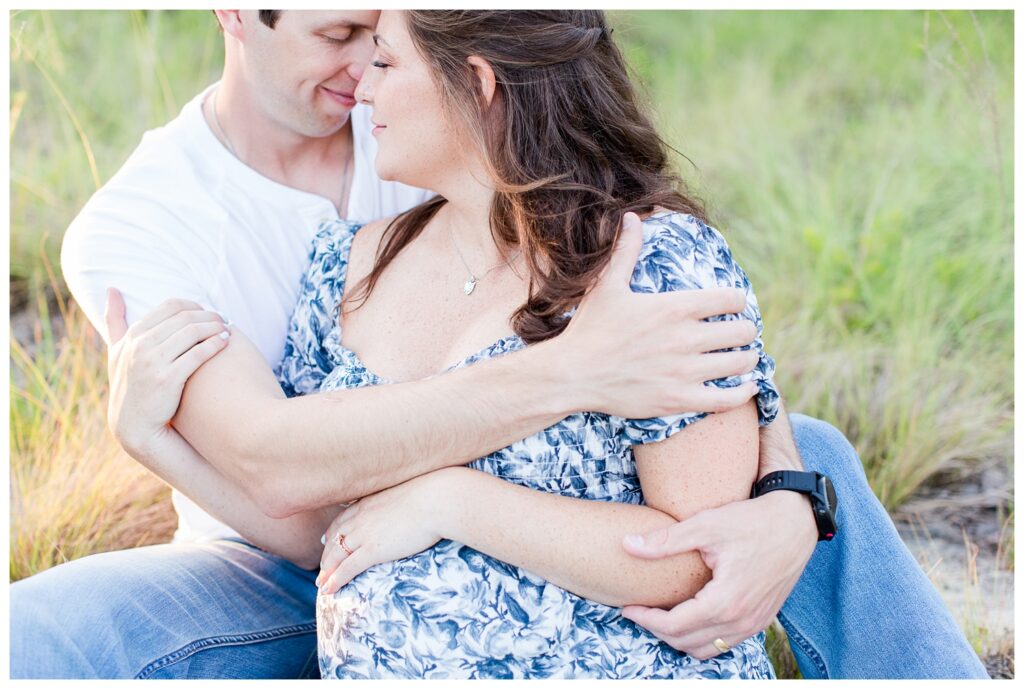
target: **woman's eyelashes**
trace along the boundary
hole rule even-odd
[[[371,65],[376,68],[380,69],[385,70],[391,66],[390,64],[383,62],[379,60],[371,61]]]

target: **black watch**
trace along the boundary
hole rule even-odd
[[[751,492],[751,498],[755,498],[775,490],[792,490],[809,496],[818,531],[818,540],[832,540],[838,530],[837,514],[837,497],[832,483],[828,477],[816,472],[776,471],[768,474],[754,485]]]

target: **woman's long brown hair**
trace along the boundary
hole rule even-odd
[[[580,301],[609,260],[624,212],[648,213],[658,206],[705,219],[702,204],[686,195],[681,180],[668,169],[667,148],[640,107],[622,55],[612,41],[603,11],[539,10],[480,11],[405,11],[412,42],[431,68],[450,114],[467,128],[484,154],[497,188],[490,212],[491,232],[499,248],[521,247],[529,273],[529,297],[512,317],[512,328],[529,344],[558,335],[568,323],[563,315]],[[355,288],[354,300],[364,301],[389,263],[416,237],[446,201],[437,197],[397,217],[384,232],[371,273]],[[485,110],[478,80],[466,58],[475,55],[490,63],[498,86],[490,108]]]

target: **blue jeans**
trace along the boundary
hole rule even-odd
[[[819,543],[806,569],[779,614],[803,676],[808,679],[843,678],[988,678],[986,671],[937,592],[898,535],[892,521],[867,484],[861,460],[845,437],[830,424],[796,413],[790,417],[797,446],[807,470],[822,472],[832,479],[837,492],[839,528],[833,541]]]
[[[82,678],[293,678],[318,676],[315,629],[315,573],[300,569],[282,559],[233,539],[203,543],[163,545],[91,556],[56,567],[11,585],[11,677]],[[805,678],[887,677],[900,678],[988,677],[940,597],[899,538],[888,515],[868,487],[859,458],[842,434],[827,424],[798,414],[791,417],[799,450],[807,467],[830,475],[838,490],[841,525],[835,541],[820,544],[780,615]]]

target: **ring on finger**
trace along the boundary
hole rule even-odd
[[[346,543],[344,534],[339,533],[337,537],[337,542],[340,547],[345,551],[347,555],[352,555],[354,551]]]

